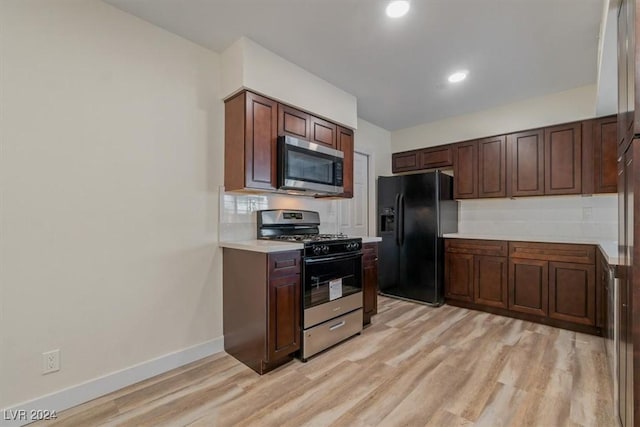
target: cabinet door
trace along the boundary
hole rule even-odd
[[[316,143],[322,144],[335,149],[337,146],[337,125],[314,116],[310,116],[310,141]]]
[[[469,254],[445,253],[445,297],[448,299],[471,302],[473,300],[474,266],[474,256]]]
[[[477,171],[478,161],[477,141],[458,143],[454,147],[454,199],[469,199],[478,197],[478,175]]]
[[[542,129],[529,131],[507,135],[507,196],[531,196],[544,194],[544,146],[543,142],[544,134]]]
[[[268,352],[268,362],[272,362],[299,350],[301,333],[300,324],[300,312],[301,308],[300,293],[300,275],[293,275],[291,276],[276,278],[269,281],[268,309],[268,340],[267,344]]]
[[[497,136],[495,137],[482,139],[478,141],[478,197],[482,198],[501,197],[506,197],[506,136]]]
[[[589,265],[569,263],[549,262],[549,314],[551,318],[589,325],[595,325],[595,303],[596,299],[595,288],[595,269],[593,265]]]
[[[349,198],[353,198],[354,150],[354,144],[353,131],[342,127],[338,127],[338,150],[342,151],[344,155],[343,182],[344,191],[341,197]]]
[[[495,307],[508,308],[508,284],[507,280],[508,274],[508,266],[506,257],[481,256],[475,256],[474,263],[474,303]]]
[[[542,316],[546,316],[548,311],[548,261],[510,258],[509,261],[509,272],[508,276],[509,286],[509,309],[520,312],[538,315]]]
[[[308,140],[310,132],[310,115],[294,108],[279,103],[278,108],[278,135],[287,135]]]
[[[616,167],[617,159],[617,118],[615,116],[593,121],[594,186],[594,193],[608,193],[617,191],[617,171]]]
[[[365,246],[363,261],[363,324],[369,324],[372,316],[377,313],[377,291],[378,273],[377,250],[377,244],[373,244],[375,253],[375,258],[367,257],[367,249]]]
[[[395,153],[392,154],[392,172],[397,173],[411,171],[419,169],[418,160],[420,152],[416,150],[414,151]]]
[[[545,164],[544,162],[545,180],[545,194],[553,195],[558,194],[580,194],[582,190],[582,128],[581,123],[570,124],[557,126],[545,129],[544,144]]]
[[[277,112],[278,106],[277,102],[247,91],[246,98],[245,166],[245,187],[252,188],[274,190],[277,184],[276,166],[277,158]]]
[[[453,163],[452,157],[453,157],[451,144],[444,146],[425,149],[421,152],[421,156],[420,169],[426,169],[451,166]]]

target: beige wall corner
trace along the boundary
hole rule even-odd
[[[295,64],[284,59],[246,37],[242,37],[233,44],[222,53],[222,65],[223,76],[222,99],[244,88],[250,89],[277,100],[308,111],[351,128],[357,128],[357,100],[354,96],[335,86]]]

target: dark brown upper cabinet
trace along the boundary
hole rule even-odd
[[[617,160],[617,119],[615,115],[607,118],[598,119],[593,121],[593,153],[594,193],[613,193],[617,192],[617,170],[616,166]]]
[[[542,129],[534,130],[507,135],[507,196],[531,196],[544,194],[544,133]]]
[[[344,191],[341,197],[349,198],[353,198],[353,191],[354,155],[354,135],[352,130],[338,126],[338,150],[342,151],[344,155],[343,164],[343,183]]]
[[[469,199],[478,197],[478,141],[469,141],[454,145],[453,149],[454,153],[454,199]]]
[[[314,116],[310,116],[310,135],[309,140],[312,142],[321,144],[336,149],[337,145],[337,126],[333,123]]]
[[[420,150],[414,150],[414,151],[395,153],[392,154],[392,172],[395,173],[405,172],[417,170],[419,169],[419,162]]]
[[[502,197],[506,197],[506,136],[497,136],[490,138],[485,138],[478,141],[478,197],[483,198]]]
[[[550,195],[582,194],[582,124],[578,122],[553,127],[545,128],[544,137],[544,174],[545,194]]]
[[[423,149],[420,154],[420,169],[427,169],[452,166],[453,162],[453,151],[451,145],[446,145]]]
[[[277,146],[278,103],[268,98],[249,92],[243,92],[226,101],[225,106],[225,190],[239,190],[244,188],[270,190],[275,190],[277,185],[276,178]]]
[[[309,114],[283,104],[278,104],[278,135],[288,135],[307,140],[309,139],[311,123]]]
[[[225,189],[229,191],[251,190],[275,191],[277,187],[277,136],[288,135],[320,144],[342,151],[344,155],[344,166],[343,175],[345,191],[336,197],[353,197],[353,175],[354,131],[317,117],[311,114],[249,91],[243,91],[225,101]]]

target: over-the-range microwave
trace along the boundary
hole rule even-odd
[[[340,151],[315,143],[288,136],[280,136],[278,140],[278,190],[287,190],[302,191],[314,194],[338,195],[344,192],[343,181],[344,154]]]

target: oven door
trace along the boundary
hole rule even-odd
[[[288,136],[280,137],[278,142],[279,160],[279,189],[303,190],[327,194],[338,194],[343,193],[343,153],[339,151],[313,143]]]
[[[359,252],[354,254],[341,255],[304,259],[303,301],[304,309],[306,309],[354,294],[362,291],[362,254]]]

